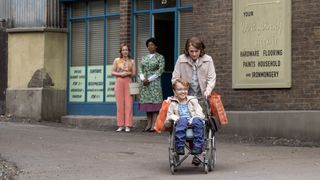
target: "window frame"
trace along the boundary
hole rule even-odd
[[[89,0],[84,0],[77,3],[83,3],[84,7],[85,15],[79,16],[72,16],[72,3],[67,8],[67,85],[66,89],[67,99],[67,114],[72,115],[112,115],[116,114],[116,109],[115,102],[106,102],[106,83],[107,79],[106,76],[107,54],[107,39],[108,41],[107,32],[107,22],[108,18],[119,18],[120,22],[120,6],[119,8],[119,12],[107,12],[108,0],[102,0],[104,5],[104,10],[103,14],[99,15],[89,15]],[[101,20],[102,18],[104,26],[103,29],[104,38],[103,47],[103,94],[103,102],[88,102],[88,60],[89,56],[88,47],[89,26],[89,21],[94,20]],[[85,75],[84,102],[70,102],[70,73],[71,63],[72,57],[71,58],[72,41],[72,36],[71,34],[72,22],[83,21],[85,24],[85,71]]]

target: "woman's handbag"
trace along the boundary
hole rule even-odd
[[[130,94],[133,95],[138,95],[139,93],[139,83],[137,82],[130,82],[129,86]]]

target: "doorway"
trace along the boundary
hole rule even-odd
[[[163,75],[161,76],[161,80],[163,95],[164,100],[168,97],[173,95],[173,92],[171,87],[171,83],[172,73],[174,69],[174,61],[175,63],[174,54],[174,34],[175,30],[174,25],[175,25],[174,12],[171,12],[167,13],[162,13],[154,14],[154,35],[158,42],[159,46],[157,50],[158,52],[164,56],[165,60],[165,67]]]

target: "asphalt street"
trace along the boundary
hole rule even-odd
[[[168,159],[168,137],[167,133],[159,134],[143,133],[137,130],[130,133],[117,133],[112,129],[105,131],[100,131],[77,129],[60,126],[50,126],[38,124],[4,122],[0,122],[0,152],[3,158],[16,164],[21,171],[17,179],[26,180],[93,180],[108,179],[112,180],[139,179],[181,180],[201,178],[203,180],[209,179],[238,180],[299,180],[303,179],[314,180],[319,179],[320,173],[320,148],[312,147],[300,147],[276,146],[260,144],[238,143],[223,140],[219,141],[219,133],[217,137],[217,163],[214,171],[204,175],[203,167],[196,167],[191,164],[191,158],[187,159],[178,170],[175,175],[171,175]]]

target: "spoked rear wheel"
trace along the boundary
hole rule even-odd
[[[208,165],[206,163],[204,166],[204,173],[207,174],[208,172]]]
[[[169,161],[171,173],[173,176],[174,172],[175,172],[177,171],[176,166],[176,165],[179,160],[179,155],[177,155],[174,151],[169,149]]]
[[[174,175],[174,174],[176,170],[175,165],[173,164],[170,165],[171,174]]]
[[[216,162],[216,153],[215,142],[215,138],[212,134],[212,131],[209,131],[209,136],[207,137],[211,138],[209,137],[213,138],[208,142],[208,170],[211,171],[213,170]]]

